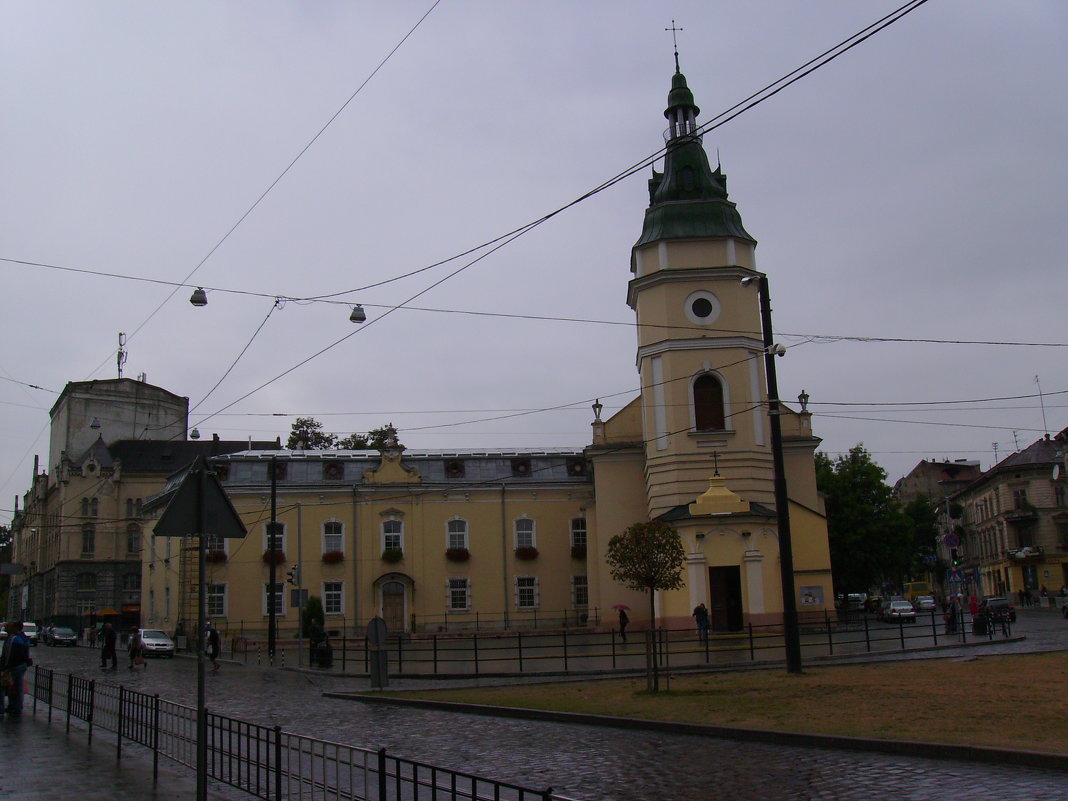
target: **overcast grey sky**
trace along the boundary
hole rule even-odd
[[[215,416],[208,417],[354,330],[346,306],[288,301],[275,310],[220,388],[203,400],[267,316],[275,296],[308,297],[363,287],[435,263],[541,217],[659,149],[673,64],[670,23],[677,20],[681,63],[705,121],[898,7],[901,2],[519,2],[443,0],[210,258],[206,257],[434,2],[257,2],[9,2],[0,7],[0,258],[179,282],[204,261],[187,283],[269,295],[209,293],[209,306],[195,310],[184,287],[153,316],[169,287],[0,261],[5,287],[0,308],[0,521],[28,486],[33,456],[47,454],[47,411],[66,381],[114,377],[118,333],[128,334],[126,373],[192,398],[191,423],[225,438],[286,436],[293,415],[313,415],[335,432],[363,431],[393,420],[409,448],[588,445],[593,398],[613,411],[636,394],[635,333],[629,326],[407,311],[381,315],[471,259],[344,297],[367,308],[368,323],[339,345]],[[1068,3],[933,0],[847,54],[704,138],[712,159],[718,152],[746,227],[759,242],[758,265],[769,274],[778,338],[791,349],[778,365],[783,398],[808,390],[825,451],[839,453],[862,441],[895,480],[923,457],[978,458],[984,468],[1044,432],[1038,398],[933,408],[842,407],[822,404],[946,401],[1034,395],[1039,374],[1051,432],[1066,426],[1068,348],[837,341],[836,336],[1065,343],[1066,249]],[[645,170],[553,219],[426,293],[413,304],[427,308],[633,322],[625,302],[630,256],[648,199]],[[569,404],[573,408],[496,420],[484,418]]]

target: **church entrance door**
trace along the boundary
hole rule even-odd
[[[382,602],[382,616],[385,621],[389,633],[398,633],[406,631],[405,618],[405,587],[403,583],[398,581],[388,581],[381,586]]]
[[[710,606],[709,610],[712,629],[718,631],[735,631],[743,629],[743,620],[740,566],[716,566],[709,568]]]

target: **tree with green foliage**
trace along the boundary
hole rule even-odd
[[[318,596],[310,595],[301,612],[303,632],[313,645],[325,640],[325,614],[321,600]]]
[[[945,565],[937,556],[938,514],[934,505],[926,495],[920,494],[902,508],[910,532],[912,553],[911,554],[910,579],[920,579],[928,575],[943,576]]]
[[[287,442],[287,448],[293,450],[319,450],[333,448],[337,439],[335,434],[323,431],[323,424],[311,417],[298,417],[292,425],[291,432]]]
[[[355,433],[338,441],[336,447],[340,449],[351,450],[377,450],[381,451],[401,449],[404,447],[399,443],[397,429],[391,422],[384,426],[371,430],[365,434]]]
[[[650,630],[647,635],[647,689],[656,692],[659,688],[657,661],[653,653],[655,610],[655,592],[659,590],[673,590],[683,587],[682,573],[685,557],[685,552],[678,532],[666,522],[650,521],[635,524],[610,539],[607,546],[606,560],[609,565],[612,578],[632,590],[649,592]]]
[[[861,443],[844,455],[840,455],[833,461],[823,453],[816,453],[816,472],[818,488],[825,498],[830,550],[836,593],[864,591],[888,581],[899,585],[908,572],[913,548],[912,528],[886,481],[886,473],[871,457]]]

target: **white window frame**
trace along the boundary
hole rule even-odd
[[[345,594],[343,581],[323,581],[321,587],[324,614],[330,616],[344,616],[345,612]],[[328,600],[336,594],[337,609],[331,610]],[[336,585],[337,590],[328,590],[327,588]]]
[[[471,579],[463,576],[452,576],[447,578],[445,582],[446,600],[446,610],[451,613],[468,612],[471,608]],[[454,596],[453,594],[454,590],[457,592],[463,591],[464,595],[465,606],[459,607],[453,605]]]
[[[514,594],[515,608],[519,611],[530,611],[537,610],[540,605],[540,601],[539,582],[538,577],[531,575],[517,575],[514,579]],[[530,604],[522,603],[525,599],[523,594],[527,592],[530,592]]]
[[[526,515],[523,515],[513,521],[513,531],[515,548],[529,547],[533,548],[537,548],[537,528],[535,520]],[[529,532],[526,531],[520,532],[520,523],[529,524]],[[521,542],[520,538],[521,534],[525,536],[529,534],[529,542]]]
[[[204,544],[206,552],[210,553],[220,551],[224,553],[228,553],[227,546],[227,538],[218,535],[206,534]]]
[[[572,597],[573,607],[586,609],[589,605],[589,586],[588,575],[575,575],[571,577]],[[580,592],[585,598],[580,600]]]
[[[455,517],[446,522],[446,546],[448,549],[459,548],[469,549],[469,524],[467,520],[459,517]],[[451,529],[455,524],[461,524],[463,529],[462,532],[455,532]],[[454,534],[459,536],[463,539],[460,544],[455,544],[453,541]]]
[[[571,541],[572,546],[580,545],[584,547],[588,545],[588,529],[587,518],[583,517],[576,517],[571,519],[569,524]],[[581,533],[581,542],[578,541],[577,534]],[[581,528],[576,527],[576,523],[581,523]]]
[[[209,582],[206,586],[206,601],[207,605],[206,610],[208,617],[226,617],[228,612],[228,591],[226,582]],[[221,597],[221,606],[219,603]]]
[[[277,603],[275,613],[276,617],[284,617],[286,609],[285,596],[285,582],[276,582],[274,587],[277,587]],[[270,614],[269,604],[270,586],[270,582],[262,582],[262,588],[261,603],[263,616],[267,618]]]
[[[342,521],[335,518],[323,522],[322,527],[322,549],[323,553],[335,551],[344,553],[345,527]],[[338,529],[338,534],[328,534],[328,527],[333,527],[335,525]],[[337,537],[338,547],[331,547],[329,541]]]
[[[404,551],[404,521],[396,517],[391,517],[381,522],[381,539],[383,551],[393,548]],[[387,533],[386,528],[394,523],[400,531]],[[397,545],[389,545],[390,540],[386,538],[396,537]]]
[[[281,530],[281,534],[279,538],[280,542],[280,547],[274,548],[274,550],[286,551],[287,532],[287,528],[286,524],[280,521],[276,521],[275,525]],[[272,550],[271,544],[272,537],[270,533],[271,521],[264,522],[263,537],[263,551]]]

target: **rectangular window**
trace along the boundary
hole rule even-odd
[[[531,548],[535,547],[535,521],[528,518],[521,518],[516,520],[514,524],[515,538],[515,548]]]
[[[522,609],[532,610],[537,608],[538,604],[538,585],[537,578],[533,576],[517,576],[515,580],[516,594],[516,605],[517,609]]]
[[[264,545],[264,550],[285,550],[285,524],[278,522],[269,522],[265,524]]]
[[[339,552],[343,551],[343,524],[337,521],[329,521],[324,523],[323,534],[323,552]]]
[[[207,594],[207,613],[209,617],[225,617],[227,613],[227,585],[224,583],[209,583],[206,588]]]
[[[225,551],[225,541],[223,537],[211,534],[204,534],[204,546],[207,553]]]
[[[572,576],[573,598],[573,602],[576,607],[584,607],[588,606],[588,577],[585,575]]]
[[[450,549],[459,549],[468,547],[467,524],[465,520],[450,520],[447,525],[448,537],[448,542],[447,547]]]
[[[1028,501],[1026,488],[1018,488],[1012,490],[1013,500],[1013,508],[1016,510],[1021,510],[1027,505]]]
[[[323,603],[324,613],[328,615],[341,615],[344,613],[343,596],[343,582],[324,582],[323,587]]]
[[[283,583],[279,582],[273,585],[274,589],[272,592],[270,583],[264,583],[263,606],[263,615],[270,615],[272,601],[274,606],[274,611],[276,615],[284,615],[284,598],[283,591],[284,587]]]
[[[585,518],[576,518],[571,520],[571,542],[572,546],[586,547],[587,543],[587,527]]]
[[[450,578],[448,581],[448,595],[447,602],[449,611],[467,611],[470,607],[470,589],[469,580],[465,578]]]
[[[135,526],[131,526],[127,532],[127,541],[126,546],[127,550],[127,554],[135,554],[139,553],[141,545],[141,532],[139,527]]]
[[[383,522],[382,526],[383,538],[383,550],[403,550],[403,522],[396,520],[388,520]]]
[[[82,531],[82,545],[81,552],[83,556],[92,556],[95,552],[95,531],[93,526],[87,524]]]
[[[1059,507],[1068,506],[1068,488],[1063,485],[1055,485],[1054,492],[1055,505]]]

